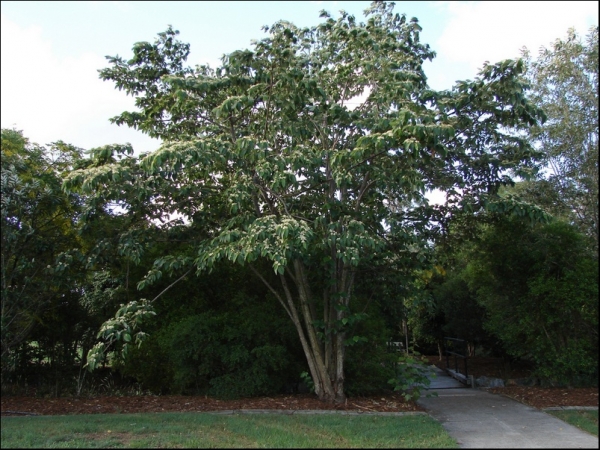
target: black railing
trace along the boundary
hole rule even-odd
[[[458,358],[462,358],[464,362],[464,374],[466,379],[468,380],[468,352],[467,341],[460,339],[456,338],[444,337],[444,343],[446,358],[446,369],[450,369],[450,356],[452,355],[454,359],[454,368],[455,372],[459,373],[458,366]]]

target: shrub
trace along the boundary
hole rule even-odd
[[[239,293],[236,299],[218,309],[212,308],[205,312],[181,318],[174,318],[168,323],[163,325],[139,348],[130,352],[122,369],[124,373],[133,376],[147,388],[157,393],[202,394],[225,398],[247,397],[280,393],[289,380],[298,381],[302,366],[298,362],[292,326],[275,308],[265,307],[271,299],[265,299],[262,303],[244,293]]]
[[[501,340],[506,351],[513,356],[531,358],[536,364],[537,375],[551,382],[568,385],[592,382],[597,385],[598,367],[597,363],[598,345],[598,262],[587,250],[585,238],[571,226],[557,221],[547,225],[530,226],[511,218],[484,231],[480,244],[469,256],[470,260],[465,275],[470,287],[487,313],[486,327]]]

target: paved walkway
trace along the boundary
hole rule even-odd
[[[468,388],[436,367],[432,367],[436,374],[428,390],[424,390],[421,399],[417,402],[426,409],[430,415],[440,422],[453,438],[457,440],[461,448],[599,448],[598,440],[599,439],[544,412],[499,395],[495,395],[480,389]],[[426,398],[426,393],[437,392],[438,396]]]

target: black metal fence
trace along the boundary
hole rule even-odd
[[[468,379],[468,350],[467,341],[458,338],[444,337],[444,346],[446,358],[446,369],[450,368],[450,357],[453,356],[454,368],[455,372],[460,373],[458,366],[458,358],[462,359],[464,363],[464,374],[466,379]]]

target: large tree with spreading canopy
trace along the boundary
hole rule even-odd
[[[344,362],[346,346],[360,339],[348,331],[358,316],[348,306],[365,268],[392,267],[409,272],[424,265],[432,233],[450,217],[452,208],[475,210],[497,204],[498,187],[511,182],[510,175],[528,175],[533,151],[518,133],[540,119],[540,112],[525,100],[520,60],[485,65],[476,80],[459,82],[452,91],[435,92],[428,87],[422,64],[435,56],[429,46],[420,42],[418,21],[394,12],[394,3],[375,2],[365,12],[365,23],[342,11],[337,19],[322,11],[322,24],[304,29],[282,21],[264,29],[269,36],[253,44],[252,50],[239,50],[223,57],[221,67],[184,67],[190,47],[178,41],[171,27],[153,43],[135,43],[133,59],[109,58],[111,66],[100,71],[102,77],[136,98],[137,112],[125,112],[113,119],[164,141],[158,150],[137,160],[115,158],[116,146],[95,151],[107,161],[90,170],[73,172],[65,185],[120,203],[131,214],[145,214],[150,228],[160,226],[157,219],[181,221],[170,228],[197,227],[197,237],[184,251],[159,257],[139,288],[167,273],[174,276],[212,269],[221,259],[248,265],[268,287],[296,328],[318,397],[329,402],[344,402]],[[125,307],[101,331],[106,338],[132,341],[136,314],[150,306],[142,301]],[[424,193],[437,188],[447,193],[447,206],[430,207]],[[131,199],[143,202],[143,209],[132,207]],[[142,228],[126,237],[141,239]]]

